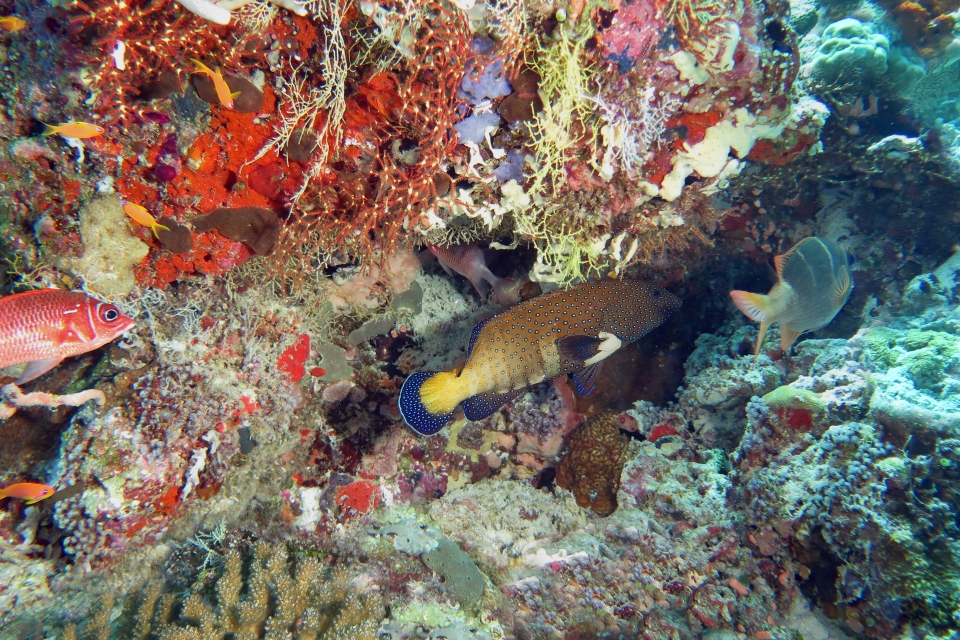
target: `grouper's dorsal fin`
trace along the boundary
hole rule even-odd
[[[467,359],[469,360],[476,342],[485,324],[495,316],[491,316],[490,318],[487,318],[478,323],[474,328],[471,334],[466,355]]]

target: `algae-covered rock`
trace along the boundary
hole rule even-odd
[[[440,538],[436,549],[425,553],[421,556],[424,563],[431,569],[444,576],[444,583],[463,607],[467,608],[476,606],[483,596],[485,579],[483,575],[470,557],[454,542],[447,538]]]
[[[420,313],[422,309],[423,295],[423,288],[415,280],[405,292],[395,295],[391,303],[392,308],[397,312],[413,315]]]
[[[321,342],[316,348],[320,361],[320,366],[324,369],[325,373],[319,377],[319,380],[326,382],[334,382],[348,379],[353,375],[354,371],[353,367],[349,364],[346,358],[344,349],[334,344],[325,342]]]
[[[485,578],[473,560],[460,547],[457,543],[443,536],[441,532],[433,527],[420,524],[412,520],[406,520],[383,529],[383,533],[394,536],[394,547],[401,552],[419,556],[427,567],[443,576],[445,584],[462,607],[469,608],[478,604],[484,593]]]
[[[390,332],[396,324],[394,320],[372,320],[365,323],[350,333],[347,339],[348,344],[355,346],[360,345],[375,336]]]
[[[80,231],[84,248],[84,254],[78,258],[64,256],[52,257],[55,266],[83,279],[88,289],[106,297],[127,295],[136,285],[133,269],[148,255],[149,245],[133,235],[119,198],[115,194],[92,199],[80,212]]]

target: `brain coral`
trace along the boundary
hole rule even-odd
[[[855,80],[869,80],[887,73],[889,42],[885,35],[878,33],[875,25],[848,18],[830,24],[824,31],[820,47],[811,64],[812,73],[829,84],[845,84]]]

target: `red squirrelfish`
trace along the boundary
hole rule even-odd
[[[799,242],[785,253],[773,258],[778,281],[766,295],[736,290],[729,292],[735,304],[748,318],[760,322],[759,334],[755,350],[755,360],[758,355],[767,330],[772,323],[779,322],[781,335],[780,346],[786,352],[802,333],[818,329],[830,323],[847,301],[853,288],[847,252],[833,241],[816,237],[809,237]]]
[[[28,363],[17,383],[27,382],[50,370],[65,358],[85,353],[103,346],[134,326],[133,320],[124,314],[115,306],[82,293],[57,289],[41,289],[0,298],[0,368]]]
[[[23,482],[25,483],[17,483],[4,488],[0,489],[0,499],[11,497],[26,500],[26,504],[31,505],[50,497],[55,493],[55,488],[44,484]]]
[[[486,299],[488,293],[487,284],[491,285],[500,305],[506,307],[516,304],[519,300],[519,294],[516,288],[511,288],[512,282],[507,279],[499,277],[492,273],[487,266],[483,250],[474,244],[462,244],[449,247],[442,247],[435,245],[429,246],[429,251],[435,255],[446,272],[452,276],[451,269],[457,273],[467,278],[473,285],[482,298]]]
[[[403,420],[420,435],[432,435],[442,428],[460,404],[468,420],[481,420],[491,415],[502,405],[512,400],[526,387],[557,376],[573,373],[576,387],[585,396],[596,386],[598,365],[624,344],[635,341],[660,324],[679,307],[680,300],[662,288],[638,281],[606,279],[548,293],[521,303],[476,325],[471,336],[465,365],[459,371],[414,373],[406,379],[399,395],[398,404]]]

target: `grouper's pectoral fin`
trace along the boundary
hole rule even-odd
[[[579,394],[583,396],[587,396],[591,394],[596,387],[599,377],[599,368],[603,362],[599,362],[573,374],[573,378],[575,386]]]
[[[574,362],[584,362],[596,355],[602,340],[598,337],[583,335],[572,335],[561,338],[557,342],[558,351],[561,355]]]
[[[469,420],[474,421],[485,419],[497,411],[500,407],[516,398],[521,390],[512,390],[504,393],[486,392],[472,396],[463,401],[461,406],[464,412],[464,416]]]
[[[562,356],[575,363],[579,363],[584,367],[589,367],[603,360],[621,347],[622,343],[616,335],[601,331],[598,336],[574,335],[564,337],[557,341],[558,350]]]

